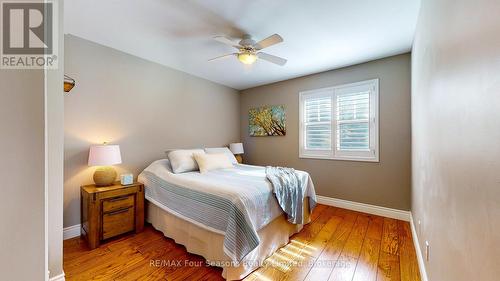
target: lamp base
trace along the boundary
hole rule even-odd
[[[242,164],[243,159],[242,158],[241,154],[236,154],[235,157],[238,163],[241,164]]]
[[[117,175],[116,171],[111,167],[110,166],[106,166],[104,167],[98,167],[95,171],[93,177],[94,182],[96,186],[102,187],[103,186],[109,186],[113,184],[115,182]]]

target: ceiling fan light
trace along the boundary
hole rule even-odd
[[[239,56],[238,57],[239,61],[243,63],[244,64],[253,64],[257,59],[257,58],[256,54],[248,53],[241,53],[237,55]]]

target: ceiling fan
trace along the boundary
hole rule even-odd
[[[283,42],[283,38],[277,34],[272,35],[258,42],[254,41],[249,34],[243,36],[242,40],[235,42],[231,39],[227,37],[223,36],[218,36],[214,37],[215,40],[222,43],[230,46],[234,48],[238,49],[238,52],[224,55],[210,59],[209,61],[211,61],[223,58],[233,57],[233,56],[237,57],[239,61],[245,64],[252,64],[259,58],[278,65],[282,66],[286,64],[287,60],[283,58],[266,53],[260,51],[263,49],[279,43]]]

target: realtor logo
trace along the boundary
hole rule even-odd
[[[57,30],[54,25],[56,12],[54,2],[45,1],[15,2],[5,1],[1,2],[2,30],[1,56],[0,63],[1,68],[29,69],[52,68],[57,68],[57,43],[55,36]]]

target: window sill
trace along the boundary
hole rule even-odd
[[[307,159],[328,160],[339,160],[343,161],[362,162],[378,163],[380,162],[378,157],[333,157],[327,156],[309,155],[305,155],[301,154],[303,155],[299,155],[299,159]]]

